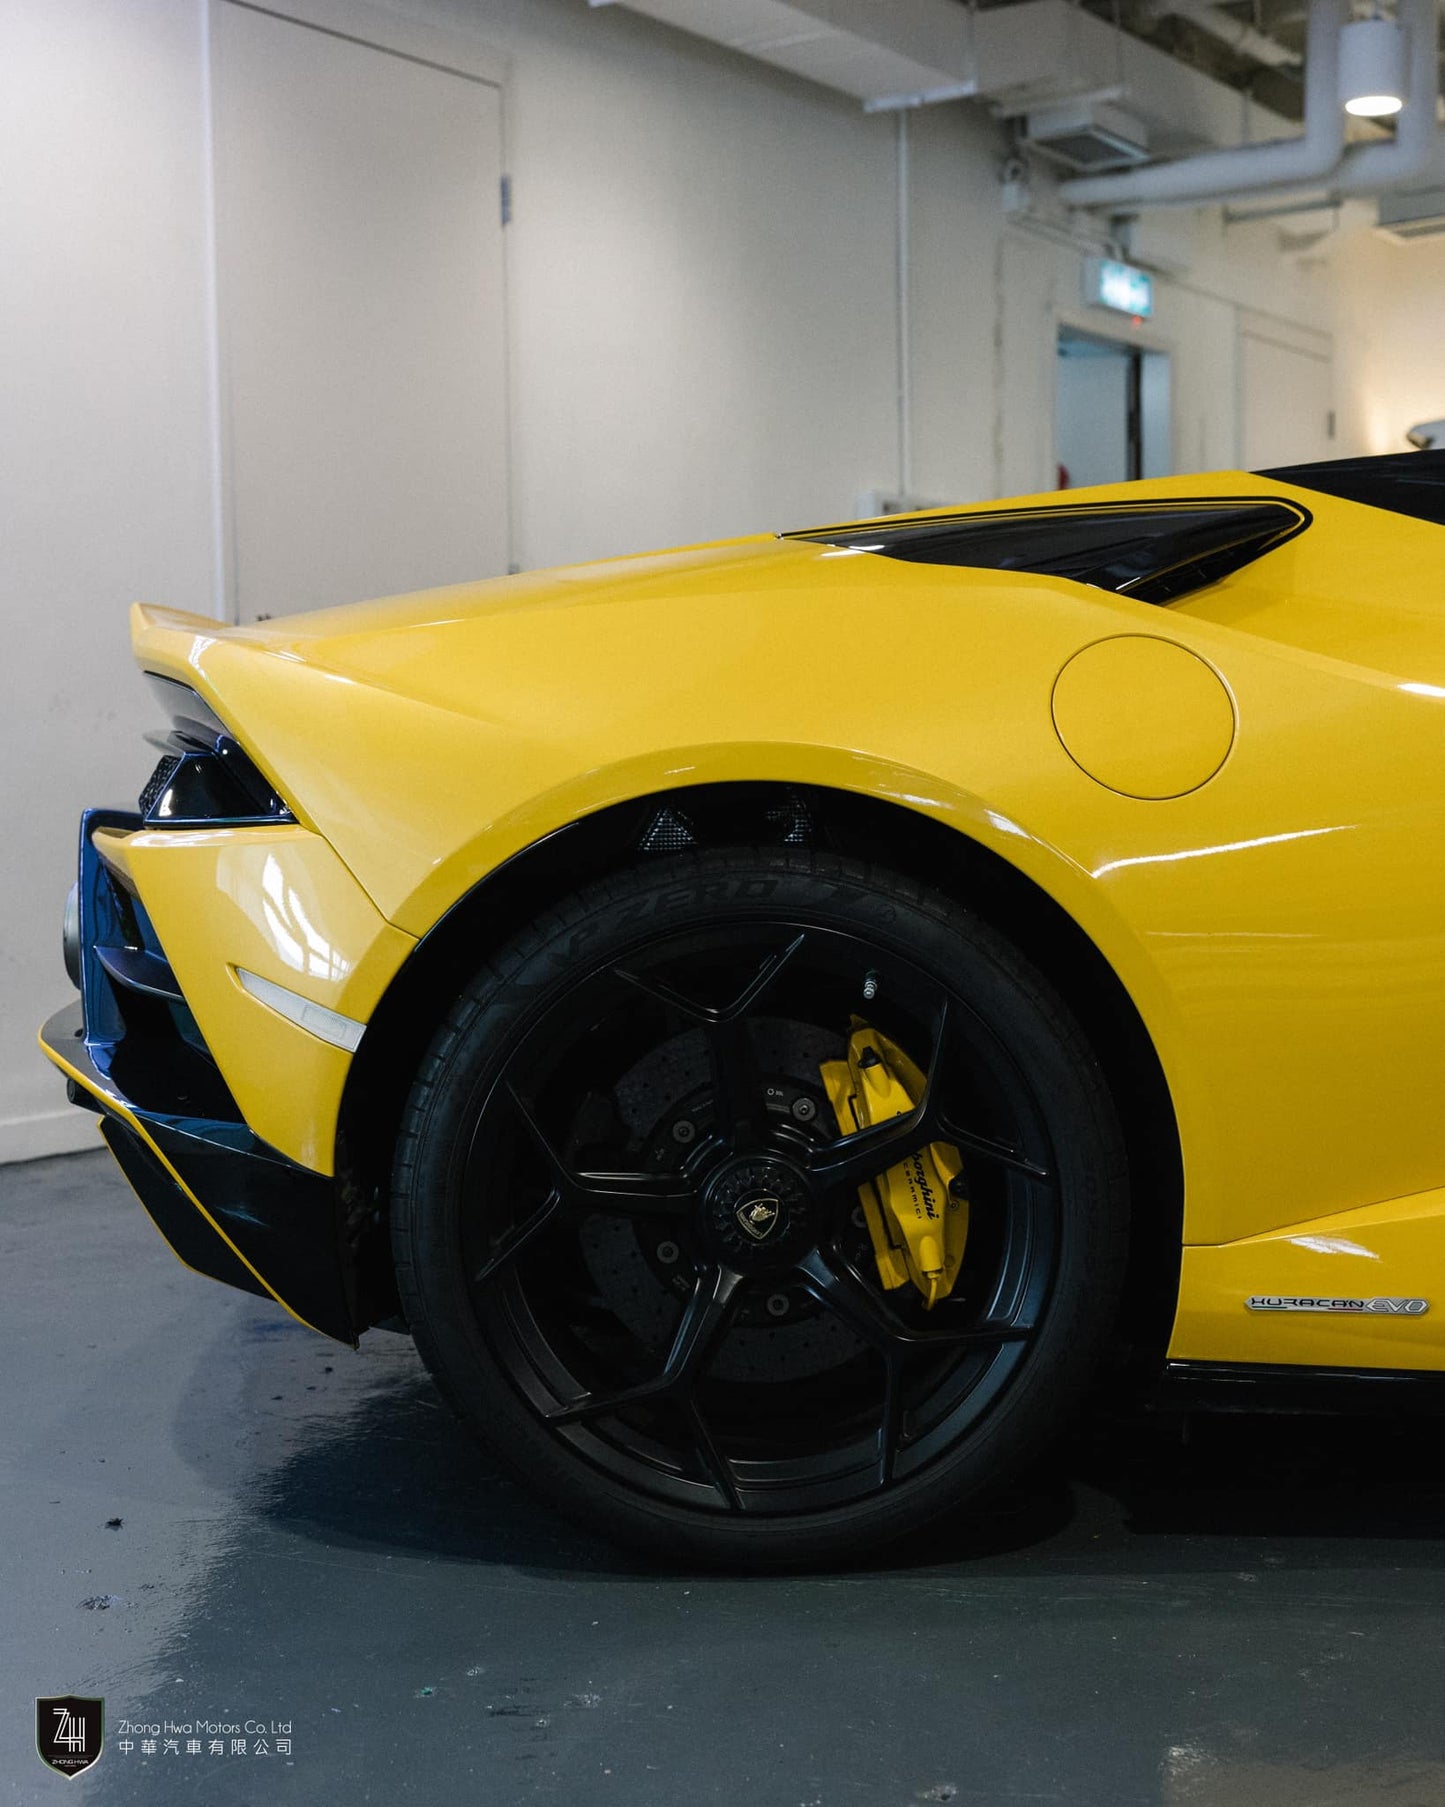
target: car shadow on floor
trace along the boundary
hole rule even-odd
[[[1078,1574],[1235,1571],[1258,1559],[1264,1545],[1274,1566],[1307,1568],[1340,1561],[1342,1544],[1365,1566],[1386,1560],[1437,1567],[1445,1529],[1445,1424],[1431,1419],[1165,1415],[1138,1408],[1089,1413],[1049,1463],[990,1502],[854,1572],[971,1568],[999,1575],[1050,1568]],[[319,1399],[302,1420],[281,1420],[274,1408],[286,1391],[270,1359],[291,1337],[259,1335],[245,1388],[251,1413],[272,1414],[282,1435],[264,1440],[275,1455],[238,1480],[252,1511],[273,1525],[332,1546],[555,1573],[582,1571],[595,1580],[660,1574],[657,1565],[591,1537],[539,1503],[471,1442],[436,1392],[406,1339],[387,1338],[367,1386],[333,1402]],[[187,1456],[207,1468],[215,1452],[200,1434]]]
[[[1190,1416],[1099,1419],[1080,1440],[1072,1466],[1077,1476],[1119,1500],[1130,1537],[1437,1542],[1445,1535],[1445,1420],[1427,1416],[1250,1415],[1197,1413]]]

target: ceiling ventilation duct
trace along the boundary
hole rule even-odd
[[[972,12],[953,0],[890,0],[882,8],[873,0],[620,0],[629,9],[841,91],[872,105],[911,104],[976,94]],[[589,0],[593,7],[613,4],[615,0]]]
[[[1117,108],[1100,102],[1078,101],[1032,112],[1026,116],[1025,141],[1041,154],[1072,171],[1099,172],[1132,167],[1149,159],[1149,136],[1145,124]]]
[[[974,9],[955,0],[589,0],[593,6],[624,7],[859,99],[869,111],[970,97],[987,103],[998,117],[1034,118],[1066,103],[1116,101],[1126,94],[1130,125],[1114,134],[1124,163],[1138,160],[1125,152],[1143,126],[1151,156],[1171,157],[1241,141],[1242,117],[1238,94],[1095,16],[1071,0],[1028,0]],[[1255,130],[1287,132],[1290,123],[1255,107]],[[1120,167],[1091,161],[1080,168]]]
[[[1445,188],[1438,187],[1411,193],[1398,193],[1381,197],[1378,203],[1378,228],[1382,234],[1403,243],[1445,233]]]

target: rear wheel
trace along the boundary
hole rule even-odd
[[[901,1537],[979,1497],[1039,1455],[1095,1370],[1116,1309],[1127,1234],[1127,1191],[1119,1131],[1095,1059],[1060,1000],[996,933],[943,899],[876,868],[793,850],[748,849],[652,862],[582,891],[532,926],[465,988],[427,1055],[407,1106],[394,1175],[392,1229],[399,1288],[422,1355],[460,1415],[509,1467],[581,1522],[653,1553],[753,1567],[827,1561]],[[915,1284],[886,1285],[865,1200],[924,1150],[947,1148],[952,1200],[914,1189],[925,1214],[966,1199],[967,1233],[948,1294],[930,1305]],[[916,1076],[896,1115],[847,1130],[826,1079],[863,1029]]]

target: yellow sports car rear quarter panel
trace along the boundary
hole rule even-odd
[[[223,903],[227,932],[265,974],[362,1019],[409,946],[507,859],[606,806],[704,783],[767,781],[855,792],[934,818],[1019,868],[1082,928],[1132,997],[1162,1064],[1178,1124],[1185,1178],[1185,1304],[1207,1270],[1193,1252],[1228,1244],[1238,1300],[1215,1287],[1208,1309],[1272,1361],[1364,1361],[1356,1322],[1251,1322],[1245,1293],[1281,1284],[1271,1251],[1240,1252],[1246,1239],[1427,1192],[1445,1181],[1445,680],[1445,529],[1235,472],[1128,486],[1129,498],[1288,496],[1311,509],[1315,524],[1246,568],[1166,608],[1057,578],[911,563],[817,543],[758,539],[471,585],[235,629],[151,610],[136,616],[140,662],[198,687],[236,728],[306,826],[330,844],[357,915],[333,935],[366,980],[300,982],[260,904]],[[156,924],[221,1063],[258,1132],[321,1166],[342,1059],[298,1046],[222,973],[243,955],[190,953],[181,917],[208,911],[201,879]],[[315,1074],[324,1103],[309,1126],[287,1102],[262,1097],[281,1048]],[[1445,1257],[1430,1225],[1416,1245],[1422,1272],[1396,1276],[1405,1292],[1444,1295]],[[1399,1363],[1432,1332],[1413,1321],[1385,1329]],[[137,880],[157,885],[159,853]]]

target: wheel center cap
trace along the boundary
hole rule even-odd
[[[771,1194],[760,1193],[745,1200],[735,1208],[734,1215],[744,1232],[758,1242],[766,1241],[784,1222],[781,1201]]]
[[[801,1172],[783,1159],[770,1156],[744,1156],[728,1162],[717,1173],[707,1191],[704,1208],[707,1230],[721,1257],[741,1267],[771,1262],[780,1258],[790,1262],[812,1241],[812,1213],[809,1189]]]

